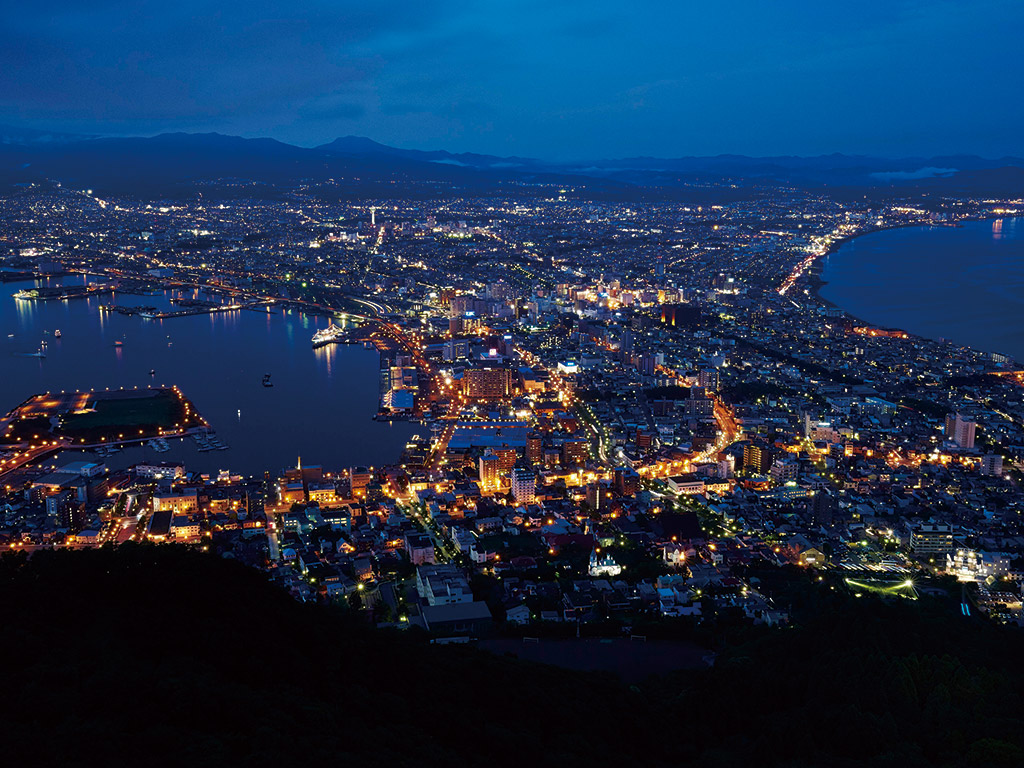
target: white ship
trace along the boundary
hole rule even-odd
[[[339,326],[334,325],[333,321],[329,326],[316,332],[312,337],[312,343],[314,347],[325,345],[341,339],[345,333],[345,329]]]

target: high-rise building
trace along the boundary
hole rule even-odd
[[[980,470],[982,475],[998,476],[1002,475],[1003,463],[1003,456],[996,454],[990,454],[982,457],[981,460]]]
[[[588,504],[595,513],[603,513],[607,511],[610,499],[610,494],[608,486],[602,482],[588,484],[586,491],[586,499]]]
[[[520,468],[513,468],[511,472],[511,491],[517,503],[530,504],[536,502],[536,474],[531,470]]]
[[[584,439],[570,439],[562,443],[562,464],[568,467],[584,465],[589,457],[589,447],[588,442]]]
[[[814,494],[810,501],[809,508],[810,514],[813,524],[820,526],[831,526],[833,523],[838,512],[838,502],[835,496],[830,492],[826,490],[821,490]]]
[[[534,466],[540,465],[544,463],[543,448],[543,438],[538,432],[531,432],[527,437],[526,448],[525,452],[527,461]]]
[[[945,434],[947,438],[953,442],[959,447],[968,450],[973,448],[975,444],[976,423],[973,421],[964,420],[960,413],[947,415],[945,425]]]
[[[773,454],[768,446],[752,443],[744,447],[743,456],[743,469],[749,473],[766,474],[771,466],[773,459]]]
[[[500,485],[501,472],[500,469],[500,457],[489,449],[481,456],[478,463],[480,484],[482,489],[489,490],[496,490]]]
[[[614,486],[617,492],[624,496],[634,496],[640,489],[640,477],[635,469],[628,467],[616,467],[614,471]]]
[[[720,383],[719,371],[712,369],[701,370],[698,376],[698,385],[710,391],[717,391]]]

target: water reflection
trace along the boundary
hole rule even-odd
[[[396,461],[408,437],[418,428],[400,422],[392,427],[372,421],[379,395],[378,354],[356,345],[329,345],[314,351],[310,339],[314,331],[330,324],[330,318],[274,308],[271,314],[246,310],[151,321],[98,310],[100,304],[149,305],[169,311],[172,297],[199,295],[199,291],[170,291],[143,297],[125,294],[59,302],[16,302],[9,294],[33,286],[29,283],[4,283],[0,305],[0,414],[38,392],[127,386],[179,385],[232,449],[224,452],[199,453],[191,441],[176,442],[169,453],[154,454],[151,449],[131,449],[120,455],[126,461],[184,461],[191,470],[206,472],[226,468],[245,474],[260,474],[293,464],[298,452],[329,468]],[[60,344],[51,335],[45,360],[18,356],[38,349],[44,330],[62,329]],[[274,387],[262,387],[262,376],[272,372]],[[67,278],[67,285],[82,283],[81,275]],[[115,340],[123,341],[123,349],[114,345]]]

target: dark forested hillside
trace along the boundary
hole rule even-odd
[[[132,546],[111,550],[37,553],[31,560],[7,555],[0,563],[0,653],[3,687],[0,733],[6,764],[56,765],[141,764],[240,765],[359,764],[363,765],[594,764],[670,765],[711,760],[715,765],[1019,765],[1022,761],[1020,636],[982,624],[954,623],[941,607],[836,601],[818,606],[818,619],[801,628],[772,632],[723,650],[713,672],[665,675],[635,688],[603,676],[574,673],[484,654],[471,648],[432,646],[414,635],[377,632],[330,608],[298,605],[251,569],[180,547]]]

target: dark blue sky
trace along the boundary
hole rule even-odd
[[[311,146],[350,133],[405,147],[571,159],[646,155],[867,153],[893,156],[959,152],[1024,155],[1024,107],[1019,84],[1024,6],[1019,0],[796,2],[762,0],[626,2],[559,0],[363,0],[269,2],[265,0],[60,0],[8,4],[0,28],[0,123],[71,132],[144,135],[180,130],[267,136]]]

